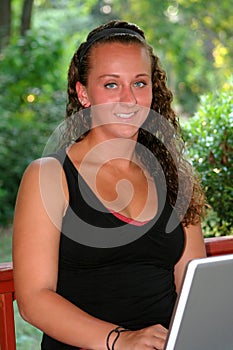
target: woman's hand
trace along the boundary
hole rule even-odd
[[[114,350],[151,350],[149,349],[163,350],[165,345],[166,337],[167,339],[168,330],[161,325],[155,325],[136,331],[131,331],[121,332],[120,336],[117,341],[114,347]],[[111,337],[110,345],[115,340],[114,336]]]

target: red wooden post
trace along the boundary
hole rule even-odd
[[[14,310],[13,308],[14,294],[13,271],[12,263],[4,263],[0,265],[0,350],[16,350],[15,330],[14,321]]]

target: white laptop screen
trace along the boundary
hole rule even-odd
[[[233,350],[233,254],[194,260],[189,263],[187,269],[180,296],[174,311],[167,342],[165,350]]]

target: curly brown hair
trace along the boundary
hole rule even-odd
[[[90,58],[93,48],[107,42],[121,42],[125,44],[132,44],[141,45],[147,49],[151,60],[152,78],[152,97],[151,110],[145,122],[139,130],[138,139],[138,145],[142,145],[145,147],[136,147],[137,154],[142,163],[146,166],[151,175],[155,177],[157,173],[157,167],[155,161],[158,161],[162,169],[166,180],[167,198],[172,207],[176,209],[178,214],[181,219],[184,226],[191,224],[195,224],[199,222],[203,213],[205,204],[205,197],[198,178],[191,166],[185,158],[183,145],[178,118],[171,106],[173,99],[172,93],[167,86],[167,77],[165,72],[160,65],[159,58],[155,55],[151,46],[146,43],[144,32],[138,26],[134,24],[123,21],[114,20],[98,27],[90,32],[86,42],[82,43],[72,58],[68,72],[68,85],[67,90],[68,96],[68,100],[66,108],[66,128],[63,134],[64,138],[68,144],[72,141],[78,142],[86,136],[91,128],[91,120],[89,110],[85,110],[78,98],[76,91],[76,84],[79,80],[85,87],[87,84],[88,73],[90,68]],[[105,36],[96,41],[85,51],[85,47],[92,37],[97,33],[110,28],[123,28],[132,30],[140,35],[123,35]],[[74,114],[76,118],[71,118]],[[191,192],[191,196],[187,195]]]

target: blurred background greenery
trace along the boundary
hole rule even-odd
[[[233,60],[233,18],[232,3],[226,0],[198,0],[64,0],[0,0],[0,188],[0,261],[11,261],[11,227],[15,200],[20,180],[27,165],[42,154],[46,143],[53,130],[64,119],[66,99],[66,78],[68,66],[73,53],[92,28],[111,19],[122,19],[136,23],[143,28],[148,40],[157,53],[168,76],[168,84],[174,94],[174,107],[180,118],[183,129],[183,136],[187,146],[187,155],[201,176],[209,205],[207,217],[203,224],[204,236],[233,234],[233,213],[232,209],[233,185],[233,167],[232,163],[233,145],[233,85],[232,76]],[[17,323],[17,350],[37,349],[38,332],[31,328],[26,328],[20,319]]]

